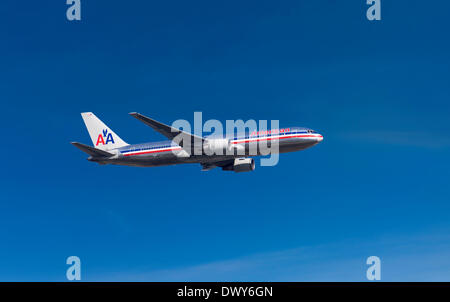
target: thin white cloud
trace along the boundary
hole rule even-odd
[[[208,263],[178,268],[143,271],[132,271],[111,273],[99,275],[92,281],[366,281],[365,276],[367,266],[365,262],[368,257],[374,255],[379,256],[382,261],[382,280],[387,281],[450,281],[450,237],[444,232],[437,235],[424,235],[416,234],[415,236],[386,238],[359,244],[352,240],[344,242],[263,253],[226,260],[220,260]]]
[[[372,131],[348,132],[340,134],[339,137],[349,140],[357,140],[371,143],[384,144],[415,147],[436,148],[443,148],[450,147],[450,137],[435,133],[423,131],[391,131],[376,130]]]

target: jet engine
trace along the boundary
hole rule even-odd
[[[224,170],[231,170],[237,172],[246,172],[253,171],[255,168],[255,163],[253,158],[236,158],[233,164],[222,168]]]

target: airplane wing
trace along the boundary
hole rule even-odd
[[[181,130],[162,123],[145,116],[135,112],[129,113],[129,114],[152,128],[169,139],[173,141],[179,145],[184,149],[192,154],[194,149],[194,142],[197,141],[201,149],[204,138],[197,136]],[[187,147],[187,143],[190,143],[190,148]]]
[[[101,150],[97,148],[92,147],[81,143],[75,142],[71,142],[72,146],[73,145],[82,151],[94,157],[110,157],[114,155],[114,154]]]

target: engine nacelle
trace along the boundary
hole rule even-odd
[[[239,172],[246,172],[253,171],[255,168],[255,163],[253,158],[236,158],[234,161],[233,165],[227,166],[229,167],[224,167],[223,170],[232,170],[238,173]]]

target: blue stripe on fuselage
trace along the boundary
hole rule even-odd
[[[178,147],[180,146],[168,140],[166,141],[154,142],[146,143],[131,145],[126,146],[118,149],[120,153],[124,154],[132,152],[147,151],[158,149],[168,148],[173,147]],[[250,139],[267,137],[285,135],[308,133],[308,129],[298,129],[298,130],[291,128],[292,129],[290,132],[278,133],[259,135],[255,135],[253,136],[248,134],[240,136],[239,134],[230,139],[232,141],[246,139]],[[169,149],[168,152],[172,152]]]

